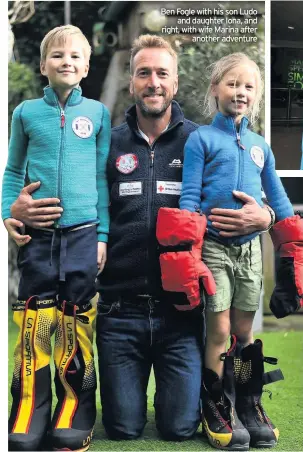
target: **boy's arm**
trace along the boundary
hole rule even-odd
[[[97,212],[99,223],[97,227],[98,239],[99,242],[108,242],[109,222],[109,196],[106,170],[106,166],[110,147],[111,127],[109,110],[103,105],[103,116],[101,128],[97,136],[97,170],[96,177],[98,197]]]
[[[268,145],[266,145],[268,150],[267,158],[266,158],[264,163],[264,167],[261,173],[261,177],[262,185],[264,191],[269,205],[274,211],[276,216],[276,223],[290,216],[294,215],[294,211],[290,201],[287,195],[280,179],[276,172],[275,167],[275,161],[274,156],[272,151]]]
[[[204,159],[205,159],[203,146],[198,131],[192,132],[185,143],[184,154],[184,159],[182,181],[182,189],[180,201],[180,209],[185,209],[193,212],[200,208],[201,200],[202,178],[204,167]]]
[[[4,173],[2,185],[2,219],[4,220],[11,217],[11,213],[10,209],[12,204],[17,198],[24,185],[25,174],[26,170],[28,137],[24,130],[22,119],[22,112],[25,102],[23,102],[13,112],[11,128],[11,135],[9,145],[7,165]]]

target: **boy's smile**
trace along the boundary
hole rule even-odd
[[[89,63],[83,47],[83,40],[76,36],[68,36],[64,43],[58,42],[54,43],[48,50],[45,61],[41,62],[41,73],[48,77],[50,86],[51,86],[56,90],[63,91],[70,90],[79,85],[80,81],[88,75]]]

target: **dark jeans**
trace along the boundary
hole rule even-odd
[[[187,312],[179,312],[173,307],[151,299],[140,301],[135,296],[135,300],[119,301],[109,304],[100,299],[98,305],[97,327],[96,336],[99,360],[100,386],[103,424],[110,439],[134,439],[141,435],[147,420],[147,388],[151,367],[153,366],[156,384],[156,393],[154,398],[155,416],[157,429],[164,439],[178,441],[189,439],[196,431],[200,422],[200,394],[202,363],[202,333],[203,317],[201,311]]]

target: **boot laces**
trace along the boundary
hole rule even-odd
[[[219,400],[215,402],[216,407],[221,417],[222,427],[223,429],[226,425],[230,426],[231,424],[231,420],[229,414],[229,406],[224,395],[222,395]]]

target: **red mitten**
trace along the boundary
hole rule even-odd
[[[270,309],[277,318],[282,318],[297,311],[303,304],[303,219],[298,215],[294,215],[275,224],[270,231],[270,233],[275,249],[279,254],[280,260],[280,264],[278,268],[276,279],[276,285],[270,300]]]
[[[183,305],[175,304],[175,307],[180,310],[187,310],[192,309],[200,304],[200,278],[208,295],[214,295],[216,291],[216,287],[214,279],[209,269],[202,261],[202,252],[203,238],[206,228],[207,221],[205,215],[201,215],[196,212],[191,212],[174,208],[160,208],[158,214],[156,232],[157,238],[160,245],[160,260],[162,284],[164,290],[172,292],[186,293],[185,301]]]

